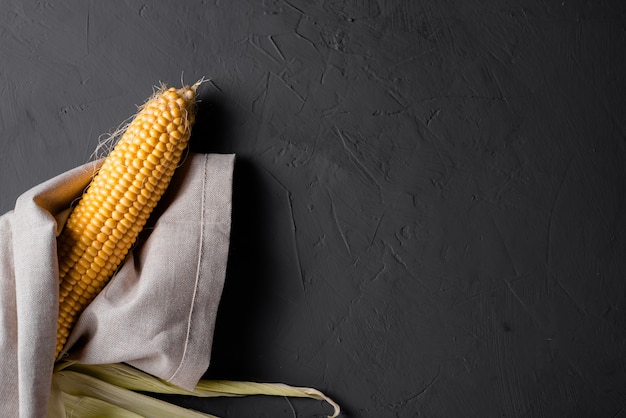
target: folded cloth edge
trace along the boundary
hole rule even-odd
[[[74,199],[79,196],[97,168],[99,162],[93,162],[73,169],[38,185],[18,197],[14,211],[10,213],[12,231],[14,263],[15,303],[17,314],[17,394],[19,405],[19,415],[25,417],[40,417],[47,406],[48,395],[54,360],[54,350],[58,310],[58,265],[56,251],[57,220],[54,215],[59,213]]]
[[[217,158],[213,155],[207,155],[203,168],[204,175],[202,200],[200,209],[202,214],[201,229],[201,240],[198,253],[194,298],[189,313],[189,319],[185,347],[179,368],[166,380],[192,391],[209,365],[217,312],[224,284],[229,251],[232,205],[232,187],[234,163],[234,155],[229,158]],[[193,331],[204,327],[209,327],[201,334],[204,338],[196,342]],[[206,197],[218,197],[217,204],[207,205]],[[210,181],[217,173],[222,173],[223,181]],[[212,226],[212,234],[206,233],[208,226]]]

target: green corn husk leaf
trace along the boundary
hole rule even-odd
[[[73,417],[78,416],[83,417],[83,411],[94,414],[89,416],[110,416],[104,412],[96,413],[102,409],[111,411],[115,416],[126,418],[147,417],[165,417],[198,418],[203,417],[218,418],[214,416],[184,408],[115,385],[85,374],[65,369],[55,371],[53,375],[51,398],[49,405],[48,415],[52,417]]]
[[[289,386],[284,384],[247,382],[219,380],[203,380],[199,382],[194,391],[189,391],[127,365],[123,364],[89,365],[69,362],[62,362],[55,369],[55,374],[74,373],[89,377],[98,381],[133,394],[137,391],[162,394],[195,396],[200,397],[215,397],[261,395],[307,398],[325,401],[333,407],[333,414],[330,418],[338,417],[340,411],[339,406],[331,399],[319,391],[311,388]],[[179,415],[182,417],[191,415]]]
[[[67,394],[62,394],[63,409],[49,412],[49,416],[53,417],[62,416],[74,416],[84,418],[99,418],[104,416],[114,418],[144,418],[144,417],[121,407],[114,405],[102,400],[85,396],[75,396]]]

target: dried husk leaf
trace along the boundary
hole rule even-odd
[[[188,391],[125,364],[88,365],[70,362],[57,363],[53,377],[52,395],[50,405],[51,416],[65,417],[80,412],[82,416],[92,416],[90,411],[102,411],[105,407],[114,416],[128,418],[147,415],[152,416],[209,417],[214,416],[182,408],[136,392],[203,397],[225,397],[259,395],[306,398],[325,401],[333,407],[333,413],[329,418],[337,417],[340,412],[339,406],[331,399],[316,389],[290,386],[285,384],[219,380],[201,380],[193,391]]]

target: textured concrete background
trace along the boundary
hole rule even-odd
[[[207,377],[276,381],[319,388],[336,399],[349,417],[626,417],[626,99],[626,5],[620,1],[462,1],[438,0],[90,1],[40,2],[5,0],[0,3],[0,210],[6,213],[25,189],[88,160],[101,134],[111,131],[135,111],[159,81],[175,85],[210,76],[200,92],[203,100],[194,136],[196,150],[237,153],[232,247],[227,282],[219,314],[213,358]],[[174,399],[179,403],[231,417],[321,416],[330,410],[320,402],[261,398],[221,401]]]

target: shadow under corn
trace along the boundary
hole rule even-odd
[[[198,103],[196,118],[192,131],[189,144],[189,148],[190,152],[228,154],[234,152],[235,141],[233,112],[230,108],[228,102],[217,95],[216,97],[202,98]]]
[[[262,353],[267,351],[267,331],[282,312],[280,304],[275,298],[281,283],[277,278],[284,274],[284,262],[279,259],[282,249],[276,238],[282,232],[279,224],[285,221],[277,219],[277,206],[285,206],[284,198],[277,202],[275,187],[270,176],[248,157],[237,153],[233,176],[231,238],[225,283],[218,311],[212,349],[211,364],[204,378],[250,379],[261,374],[267,366],[262,358]],[[240,132],[236,131],[236,108],[222,96],[218,95],[202,99],[199,104],[190,142],[190,151],[198,153],[236,153],[238,144],[245,141]]]
[[[211,363],[206,377],[214,378],[237,379],[250,378],[261,366],[258,356],[263,340],[263,329],[266,315],[273,309],[269,304],[272,282],[272,270],[270,265],[272,246],[272,236],[268,220],[267,205],[264,201],[264,187],[256,167],[248,161],[240,158],[236,160],[233,182],[233,201],[230,250],[225,283],[218,312],[211,359]]]

